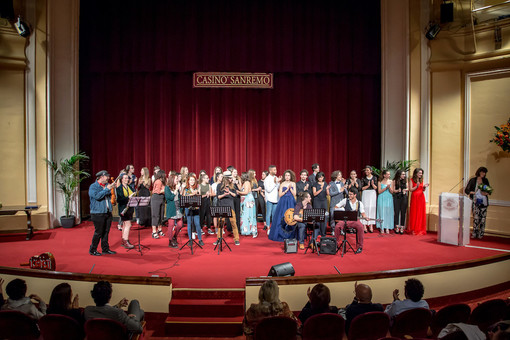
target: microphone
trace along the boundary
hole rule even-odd
[[[334,266],[335,270],[337,271],[340,276],[341,274],[341,273],[335,265]]]
[[[464,176],[457,184],[448,191],[449,193],[455,188],[462,182],[464,181]]]

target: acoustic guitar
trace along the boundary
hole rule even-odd
[[[48,252],[45,252],[38,256],[33,256],[30,258],[28,263],[23,263],[19,265],[22,266],[28,266],[32,269],[38,269],[49,270],[54,271],[56,268],[55,259],[52,253]]]
[[[286,210],[284,214],[284,220],[286,224],[290,226],[293,226],[298,223],[296,222],[298,221],[294,220],[294,208],[290,208]],[[301,209],[297,215],[300,217],[304,216],[303,215],[303,209]]]

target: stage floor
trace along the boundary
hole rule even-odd
[[[421,267],[477,259],[510,252],[510,239],[504,238],[487,237],[482,240],[472,240],[469,246],[461,247],[437,243],[437,234],[431,233],[426,236],[365,234],[364,251],[360,254],[347,253],[343,258],[339,255],[319,255],[299,250],[297,254],[284,254],[283,243],[269,241],[266,233],[259,223],[259,237],[254,239],[250,236],[241,236],[241,246],[235,246],[231,234],[225,238],[233,251],[226,249],[220,254],[213,250],[214,235],[204,235],[205,248],[194,248],[193,256],[187,246],[183,250],[168,248],[168,237],[161,239],[152,239],[150,227],[141,231],[141,243],[151,248],[141,254],[132,250],[128,251],[120,246],[121,234],[114,225],[110,232],[110,248],[117,251],[117,255],[92,256],[87,253],[94,228],[91,222],[85,222],[71,229],[56,229],[36,232],[32,240],[26,242],[24,234],[0,234],[0,266],[18,267],[32,256],[51,251],[56,258],[56,271],[69,272],[137,276],[149,276],[172,277],[173,288],[244,288],[246,277],[265,276],[272,265],[287,262],[292,263],[297,276],[306,275],[323,275],[338,274],[334,266],[342,273],[370,272]],[[187,235],[183,228],[178,240],[181,246],[187,239]],[[136,243],[137,231],[131,231],[130,242]],[[355,244],[354,235],[349,235],[350,243]]]

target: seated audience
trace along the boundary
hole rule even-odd
[[[321,283],[315,285],[312,290],[308,289],[307,293],[309,300],[300,313],[298,317],[302,324],[310,317],[317,314],[326,313],[332,313],[337,314],[339,309],[335,306],[330,306],[329,304],[331,300],[330,289],[325,285]]]
[[[449,323],[446,327],[442,329],[437,338],[440,339],[452,333],[462,332],[463,338],[467,340],[485,340],[486,338],[485,334],[481,331],[477,325],[473,325],[464,323]]]
[[[3,294],[3,285],[4,281],[1,277],[0,279],[0,308],[2,307],[5,302]]]
[[[510,338],[510,320],[506,320],[504,321],[500,321],[495,324],[489,328],[488,333],[488,339],[493,340],[509,340]]]
[[[47,310],[47,314],[56,314],[65,315],[70,317],[76,320],[80,325],[84,324],[83,314],[79,307],[79,297],[77,293],[72,299],[73,294],[71,287],[68,283],[61,283],[54,288],[51,294],[49,305]]]
[[[84,311],[85,320],[97,318],[106,318],[115,320],[125,325],[128,331],[132,333],[142,333],[143,329],[141,322],[144,318],[144,311],[140,309],[140,306],[138,300],[132,300],[129,304],[127,314],[120,308],[128,305],[128,300],[124,297],[116,306],[111,306],[109,302],[112,296],[112,285],[107,281],[99,281],[94,286],[91,295],[97,306],[87,306]]]
[[[244,332],[248,337],[252,336],[257,325],[262,319],[273,316],[284,316],[295,320],[299,326],[300,322],[293,313],[286,302],[281,302],[279,298],[279,289],[277,283],[273,280],[267,280],[261,287],[259,291],[259,304],[252,304],[245,314],[243,322],[243,328]]]
[[[424,288],[422,284],[419,280],[415,279],[408,279],[405,283],[405,295],[406,299],[402,301],[399,298],[399,290],[397,289],[394,290],[393,295],[394,300],[391,304],[387,306],[385,311],[390,317],[392,319],[399,314],[407,310],[418,308],[423,308],[430,309],[428,304],[425,300],[421,300],[424,294]]]
[[[14,279],[7,284],[6,289],[6,293],[9,298],[7,300],[1,309],[4,310],[15,310],[20,311],[24,313],[37,320],[46,314],[47,307],[45,302],[36,294],[32,294],[27,297],[26,294],[27,290],[27,286],[25,281],[21,279]],[[39,306],[38,307],[31,301],[33,300],[37,301]]]
[[[346,306],[346,317],[345,330],[347,335],[349,330],[350,324],[354,318],[365,313],[378,311],[381,312],[384,310],[382,305],[378,303],[372,303],[372,290],[368,285],[364,284],[357,284],[357,281],[355,284],[355,296],[351,304]]]

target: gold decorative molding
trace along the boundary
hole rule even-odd
[[[25,53],[26,39],[18,35],[16,31],[8,21],[4,19],[0,19],[0,67],[3,69],[10,69],[15,70],[24,69],[26,66],[26,60]]]

